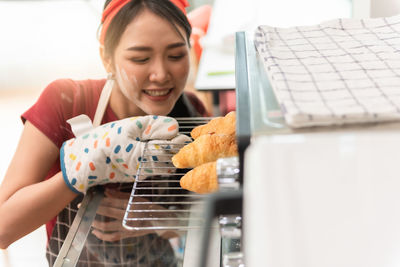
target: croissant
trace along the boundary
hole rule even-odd
[[[180,168],[193,168],[200,165],[204,163],[215,161],[219,158],[235,156],[238,155],[238,151],[234,135],[210,134],[205,134],[194,140],[193,142],[186,145],[179,150],[177,154],[172,157],[172,161],[175,167]]]
[[[187,190],[202,194],[207,193],[215,192],[218,188],[217,176],[216,167],[216,161],[208,162],[196,167],[188,172],[181,178],[180,183],[181,187]]]
[[[200,136],[206,134],[210,134],[214,133],[219,134],[233,135],[235,134],[236,126],[236,115],[235,111],[233,111],[223,116],[225,117],[217,117],[211,120],[206,124],[195,127],[191,132],[191,138],[196,139]]]

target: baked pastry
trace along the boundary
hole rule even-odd
[[[223,116],[225,117],[217,117],[211,120],[206,124],[195,127],[191,132],[191,138],[196,139],[200,136],[206,134],[214,134],[212,133],[218,134],[235,135],[236,125],[236,115],[235,111],[233,111]]]
[[[192,142],[186,145],[179,150],[177,154],[172,157],[172,161],[175,167],[180,168],[193,168],[202,164],[209,162],[215,161],[219,158],[230,157],[238,155],[238,151],[234,135],[214,134],[204,134],[199,137]]]
[[[218,185],[216,167],[216,161],[208,162],[196,167],[188,172],[181,178],[180,183],[181,187],[187,190],[201,194],[214,192],[214,191],[218,190]]]

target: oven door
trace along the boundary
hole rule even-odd
[[[387,267],[400,265],[400,178],[400,137],[398,131],[362,131],[265,136],[257,138],[250,146],[245,157],[244,210],[244,249],[246,266],[265,266],[298,267],[302,266],[313,267],[363,267],[372,266]]]

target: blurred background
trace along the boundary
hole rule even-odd
[[[22,129],[22,125],[19,115],[34,103],[44,87],[55,79],[62,78],[83,79],[94,78],[104,78],[105,74],[99,56],[97,32],[104,0],[0,0],[0,119],[1,129],[0,148],[4,151],[0,155],[0,183],[14,152]],[[45,229],[41,228],[11,245],[7,250],[0,250],[0,266],[4,267],[47,266],[44,253],[46,242]],[[393,15],[400,11],[400,0],[323,0],[332,2],[337,1],[339,7],[354,17],[376,17]],[[298,0],[260,0],[270,2],[275,14],[290,23],[291,19],[295,20],[302,16],[307,17],[305,13],[297,13],[293,7],[304,1]],[[214,0],[189,0],[191,6],[188,11],[205,4],[213,5]],[[314,1],[320,9],[322,0]],[[243,1],[244,6],[251,2]],[[251,14],[242,14],[248,16],[251,20]]]

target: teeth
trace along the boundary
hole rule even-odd
[[[164,90],[145,90],[145,93],[151,96],[163,96],[168,94],[170,90],[168,89]]]

